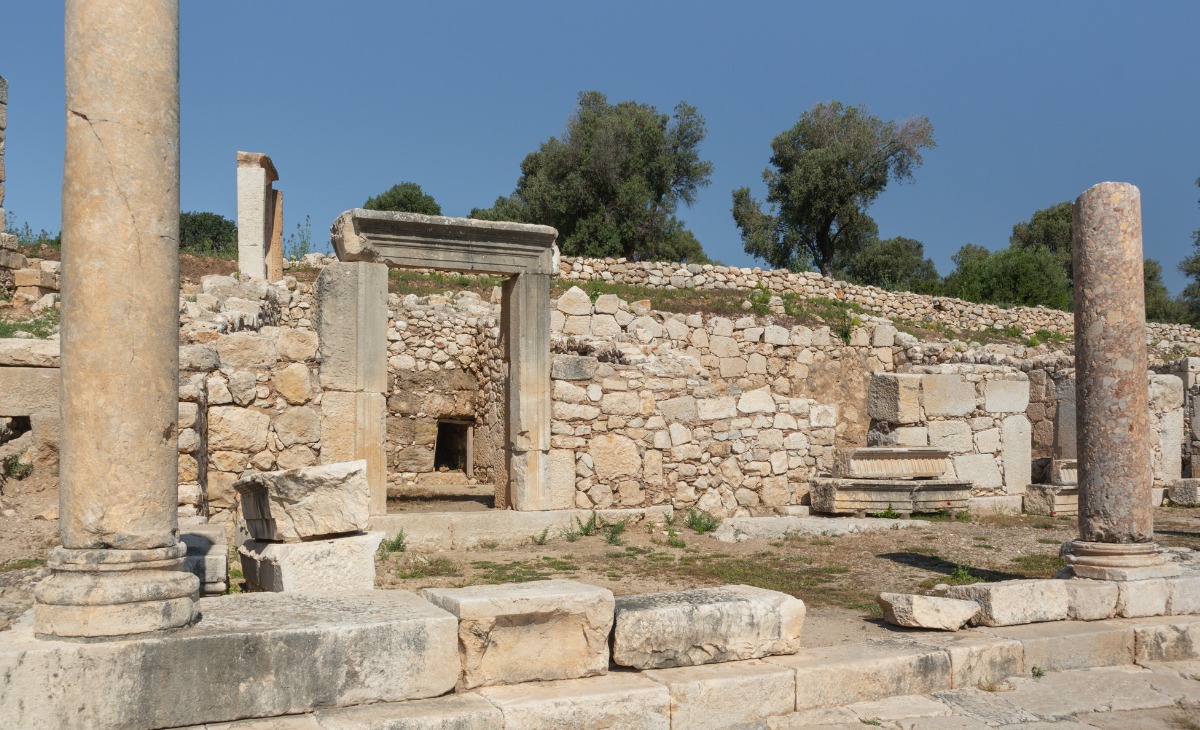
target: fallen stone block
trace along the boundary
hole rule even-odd
[[[1131,627],[1110,621],[1094,622],[1058,622],[998,628],[981,629],[983,633],[1003,638],[1019,640],[1024,650],[1024,673],[1032,673],[1035,667],[1045,671],[1054,671],[1131,664],[1134,656],[1134,632]]]
[[[757,658],[778,654],[789,654],[798,650],[806,611],[803,601],[783,593],[742,585],[732,585],[679,592],[623,596],[616,599],[615,628],[613,634],[613,661],[620,665],[644,669],[687,666]]]
[[[671,727],[693,730],[722,729],[765,720],[769,717],[791,713],[795,706],[796,685],[793,670],[757,660],[651,670],[642,675],[668,687],[671,699]]]
[[[1200,506],[1200,478],[1188,478],[1184,479],[1177,479],[1170,485],[1168,496],[1172,504],[1182,506],[1188,506],[1193,507]]]
[[[405,590],[327,595],[242,594],[200,599],[198,623],[169,633],[101,642],[69,642],[34,638],[28,616],[0,638],[0,727],[27,730],[86,728],[90,730],[141,730],[225,722],[246,718],[290,715],[375,702],[393,702],[438,696],[452,689],[457,678],[456,623],[452,616]]]
[[[1150,661],[1180,661],[1200,659],[1200,616],[1181,616],[1168,619],[1144,619],[1133,624],[1132,628],[1135,642],[1134,661],[1139,664]]]
[[[243,516],[252,537],[257,540],[291,542],[362,531],[368,526],[370,492],[366,474],[367,461],[359,460],[279,471],[248,474],[234,483],[234,488],[242,497]]]
[[[179,539],[188,547],[183,569],[199,577],[201,595],[211,596],[224,594],[228,588],[228,545],[224,525],[206,525],[193,526],[186,530],[181,530]]]
[[[320,730],[503,730],[504,722],[502,712],[489,701],[474,693],[448,695],[432,699],[411,700],[399,703],[384,703],[333,710],[319,710],[315,716]]]
[[[568,580],[551,580],[525,583],[448,588],[432,588],[421,591],[423,597],[457,617],[459,621],[459,651],[462,669],[458,685],[460,689],[543,680],[571,679],[605,674],[609,663],[608,638],[613,625],[614,599],[610,590]]]
[[[1072,578],[1063,581],[1069,597],[1069,606],[1068,615],[1071,620],[1090,621],[1107,619],[1116,616],[1119,591],[1117,582]]]
[[[881,641],[804,650],[792,656],[770,657],[764,661],[795,670],[796,676],[797,710],[832,707],[902,695],[926,694],[951,688],[952,679],[949,655],[945,651],[932,647],[893,641]]]
[[[892,593],[880,593],[877,600],[883,611],[885,621],[894,625],[909,627],[935,629],[947,631],[957,631],[978,614],[981,608],[976,602],[942,597]]]
[[[249,591],[323,593],[338,593],[346,591],[366,591],[374,589],[374,556],[385,533],[376,532],[301,543],[272,543],[248,540],[238,550],[244,577]]]
[[[1053,516],[1073,516],[1078,514],[1078,490],[1074,487],[1051,485],[1029,485],[1023,496],[1024,513],[1031,514]]]
[[[596,677],[509,686],[487,687],[477,692],[502,710],[506,728],[519,728],[523,730],[591,730],[595,728],[608,728],[626,730],[669,730],[671,699],[667,687],[646,677],[635,674],[619,673]]]
[[[981,610],[975,621],[984,626],[1003,626],[1050,621],[1059,621],[1068,619],[1070,603],[1068,594],[1062,580],[1016,580],[1000,582],[953,586],[947,591],[947,597],[973,601],[979,604]]]

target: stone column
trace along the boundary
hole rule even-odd
[[[1073,543],[1071,560],[1074,573],[1079,577],[1124,580],[1171,575],[1153,542],[1150,451],[1148,445],[1148,386],[1140,202],[1140,191],[1131,184],[1109,182],[1096,185],[1081,194],[1073,206],[1073,246],[1076,389],[1079,483],[1079,521],[1081,538]]]
[[[243,275],[260,279],[267,278],[266,252],[270,241],[270,231],[274,216],[270,206],[273,201],[272,183],[278,179],[278,174],[270,158],[262,153],[237,151],[238,248],[238,271]]]
[[[61,637],[99,637],[129,635],[185,625],[193,621],[199,580],[180,570],[187,549],[177,538],[178,276],[179,162],[178,0],[67,0],[65,14],[66,138],[63,192],[60,513],[61,546],[51,552],[48,565],[55,573],[36,589],[35,632]]]
[[[271,204],[272,222],[270,229],[269,242],[265,258],[267,280],[272,282],[281,280],[283,276],[283,270],[284,258],[282,246],[283,236],[283,193],[279,190],[272,190]]]
[[[508,361],[506,445],[509,479],[509,496],[514,509],[526,511],[552,509],[549,461],[551,409],[550,388],[550,338],[549,309],[545,305],[549,300],[549,276],[544,274],[519,274],[506,280],[503,291],[502,313]]]

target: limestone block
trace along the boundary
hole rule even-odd
[[[738,400],[737,408],[738,412],[746,414],[763,413],[775,413],[775,404],[769,388],[762,388],[743,393]]]
[[[1049,478],[1052,485],[1064,485],[1076,486],[1078,483],[1078,463],[1076,459],[1052,459],[1050,463],[1050,471]]]
[[[15,367],[58,368],[60,363],[59,352],[60,348],[59,341],[51,340],[0,338],[0,366]]]
[[[599,366],[599,362],[596,358],[587,356],[558,354],[552,357],[551,364],[551,378],[557,380],[566,380],[570,381],[589,380],[593,378]]]
[[[479,694],[501,709],[506,727],[524,730],[590,730],[601,728],[628,730],[669,730],[671,726],[670,716],[671,698],[666,686],[638,674],[619,673],[604,676],[503,687],[490,687],[479,690]]]
[[[556,308],[565,315],[574,316],[586,316],[592,314],[592,303],[590,298],[587,293],[577,286],[573,286],[558,298]]]
[[[897,446],[902,447],[924,447],[930,445],[929,432],[927,427],[916,427],[911,426],[894,428],[891,433],[895,436]]]
[[[992,489],[1003,486],[1003,480],[996,460],[991,454],[967,454],[954,456],[953,461],[958,480],[972,482],[977,488]]]
[[[992,687],[1012,677],[1024,675],[1024,651],[1020,641],[973,632],[938,634],[926,633],[920,637],[920,642],[935,646],[945,651],[950,658],[953,688],[978,687]]]
[[[1073,487],[1050,485],[1031,485],[1026,488],[1023,498],[1023,509],[1025,513],[1052,516],[1062,515],[1071,516],[1078,514],[1078,490]]]
[[[184,345],[179,348],[179,371],[204,372],[210,372],[217,369],[220,365],[220,358],[218,352],[211,347],[203,345]]]
[[[1002,424],[1002,434],[1003,442],[1001,454],[1001,460],[1004,470],[1004,491],[1008,494],[1022,494],[1031,482],[1032,458],[1032,439],[1030,422],[1024,414],[1006,417]]]
[[[321,439],[320,422],[320,415],[315,409],[307,407],[288,408],[273,420],[273,426],[276,434],[285,448],[297,444],[311,444],[318,443]]]
[[[1117,604],[1117,615],[1126,618],[1156,616],[1165,615],[1168,597],[1168,590],[1166,581],[1162,577],[1142,580],[1122,581],[1118,582],[1119,592]]]
[[[989,413],[1024,413],[1029,405],[1030,395],[1030,385],[1027,379],[999,379],[987,381],[984,386],[985,396],[984,410]]]
[[[792,656],[768,658],[767,662],[793,669],[796,674],[797,710],[831,707],[901,695],[926,694],[950,688],[952,683],[951,665],[948,653],[934,647],[891,641],[880,641],[803,650]]]
[[[608,668],[608,637],[613,625],[614,599],[610,590],[567,580],[550,580],[524,583],[448,588],[428,588],[420,593],[425,599],[455,615],[459,621],[459,654],[462,672],[458,685],[460,689],[534,681],[571,679],[605,674]]]
[[[221,525],[196,525],[180,532],[179,539],[188,547],[183,570],[193,573],[199,579],[201,595],[223,595],[228,587],[228,547],[225,527]]]
[[[569,509],[574,507],[576,488],[576,460],[574,451],[569,449],[551,449],[549,457],[550,461],[550,481],[551,503],[548,509]]]
[[[975,409],[975,385],[967,381],[960,374],[929,374],[921,376],[921,401],[926,417],[960,417],[970,415]]]
[[[856,479],[884,479],[927,478],[940,479],[945,473],[949,454],[944,449],[928,448],[866,447],[868,448],[836,449],[833,470],[833,477]]]
[[[305,403],[313,396],[309,369],[307,365],[300,363],[293,363],[272,373],[272,381],[277,392],[290,404],[297,405]]]
[[[1163,414],[1159,421],[1158,446],[1160,447],[1153,461],[1155,485],[1169,485],[1182,477],[1182,446],[1184,439],[1184,416],[1182,408],[1177,408]]]
[[[690,422],[697,419],[697,403],[695,398],[691,396],[680,396],[664,400],[657,404],[659,412],[669,421]]]
[[[942,597],[892,593],[880,593],[877,600],[883,610],[884,620],[895,625],[909,627],[957,631],[978,614],[980,607],[976,602]]]
[[[594,311],[599,314],[615,314],[620,308],[621,300],[616,294],[600,294],[597,298],[594,304]]]
[[[215,344],[222,366],[243,369],[265,369],[273,367],[278,360],[277,338],[264,331],[240,331],[224,335],[217,339]]]
[[[1019,640],[1023,646],[1025,673],[1031,673],[1035,667],[1047,671],[1062,671],[1102,666],[1115,666],[1133,663],[1135,640],[1133,627],[1116,625],[1108,622],[1056,622],[997,628],[981,629],[984,633],[1003,638]]]
[[[58,368],[27,367],[0,367],[0,416],[24,416],[44,412],[57,412],[59,407],[59,394],[60,372]]]
[[[642,669],[697,665],[790,653],[799,649],[806,608],[802,601],[782,593],[746,586],[735,585],[678,592],[625,596],[617,598],[616,620],[613,638],[613,662]]]
[[[6,679],[0,687],[0,727],[33,730],[68,728],[99,730],[176,727],[326,710],[370,701],[393,702],[437,696],[453,689],[457,674],[455,618],[405,590],[330,595],[242,594],[199,600],[200,621],[185,629],[109,642],[83,643],[35,639],[28,624],[18,625],[0,640],[0,671]],[[155,691],[137,691],[153,685]]]
[[[744,723],[760,722],[772,716],[789,714],[794,710],[796,686],[793,671],[758,660],[748,660],[721,664],[650,670],[642,675],[667,686],[671,697],[671,727],[699,730],[715,730],[740,726]]]
[[[974,448],[973,436],[969,424],[959,420],[949,420],[945,421],[935,421],[928,424],[929,443],[933,447],[939,448],[960,454],[973,452]]]
[[[1068,617],[1073,620],[1088,621],[1108,619],[1116,615],[1118,596],[1118,586],[1116,582],[1074,578],[1063,581],[1069,597]]]
[[[615,433],[603,433],[589,440],[587,452],[593,460],[597,478],[601,480],[610,480],[620,477],[638,476],[640,472],[641,459],[636,442],[626,436]]]
[[[242,497],[243,516],[251,536],[256,540],[291,542],[365,530],[368,522],[369,487],[366,476],[367,463],[359,460],[290,470],[249,474],[236,482],[233,487]]]
[[[1200,478],[1177,479],[1169,488],[1169,498],[1174,505],[1195,507],[1200,505]]]
[[[992,583],[952,586],[947,593],[947,597],[973,601],[980,605],[981,611],[976,621],[985,626],[1007,626],[1017,624],[1064,620],[1069,617],[1070,599],[1063,580],[1015,580]]]
[[[372,533],[298,543],[272,543],[248,540],[238,550],[243,573],[249,590],[261,592],[342,593],[354,591],[368,591],[374,589],[375,575],[374,557],[385,532]]]
[[[697,414],[699,419],[704,421],[734,418],[737,413],[737,401],[732,397],[719,397],[715,398],[697,399]]]
[[[381,393],[327,391],[322,394],[320,431],[322,435],[321,462],[326,464],[363,459],[367,461],[367,480],[370,487],[370,514],[386,514],[386,494],[387,456],[385,448],[387,402]]]
[[[328,390],[377,393],[387,393],[387,268],[385,264],[360,262],[335,262],[323,268],[316,282],[317,305],[316,324],[321,362],[319,378],[321,387]]]
[[[318,337],[316,332],[309,330],[281,329],[278,344],[278,352],[283,359],[298,362],[304,362],[315,356],[318,348]]]
[[[208,426],[209,448],[213,450],[241,451],[248,453],[256,453],[266,448],[270,417],[257,411],[231,406],[219,406],[208,409]]]
[[[315,715],[320,730],[504,730],[503,714],[496,706],[478,694],[464,692],[431,699],[411,700],[400,703],[381,703],[331,710],[318,710]]]
[[[639,414],[641,409],[641,400],[638,394],[634,392],[623,391],[603,394],[600,404],[601,412],[610,415],[621,415],[630,416]]]
[[[1200,659],[1200,617],[1195,616],[1162,619],[1145,625],[1136,625],[1132,627],[1134,643],[1133,652],[1133,661],[1140,664],[1150,661],[1180,661]]]
[[[1185,575],[1166,579],[1168,598],[1166,608],[1166,615],[1195,614],[1200,614],[1200,575]]]
[[[896,424],[916,424],[922,421],[920,401],[920,385],[922,376],[913,374],[878,373],[871,376],[868,385],[867,407],[868,415],[871,419]]]

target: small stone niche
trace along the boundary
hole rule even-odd
[[[472,445],[474,422],[469,420],[455,419],[440,419],[437,424],[437,432],[434,453],[434,471],[441,471],[443,467],[449,471],[462,471],[469,478],[473,473]]]

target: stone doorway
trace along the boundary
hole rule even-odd
[[[331,266],[351,272],[362,282],[371,282],[369,290],[358,288],[352,301],[359,320],[339,329],[353,331],[354,342],[327,348],[324,332],[321,337],[323,386],[327,367],[349,368],[356,373],[380,373],[373,381],[387,381],[386,302],[386,267],[506,276],[502,290],[500,340],[506,372],[504,402],[502,458],[495,459],[495,506],[524,510],[551,509],[549,477],[550,422],[550,305],[549,277],[554,274],[557,230],[544,226],[356,209],[341,214],[331,227],[331,240],[340,263]],[[373,515],[386,512],[386,464],[382,435],[387,427],[379,427],[380,438],[368,437],[358,427],[359,446],[378,455],[374,476],[369,461],[368,478],[372,483]],[[381,404],[366,416],[370,422],[386,420],[385,387],[377,391]],[[343,302],[319,301],[319,310],[351,309],[350,297],[340,297]],[[343,355],[341,366],[331,365],[326,352]],[[446,436],[455,439],[447,425]]]
[[[467,478],[474,473],[472,448],[474,421],[443,419],[438,421],[434,452],[434,471],[462,471]]]

